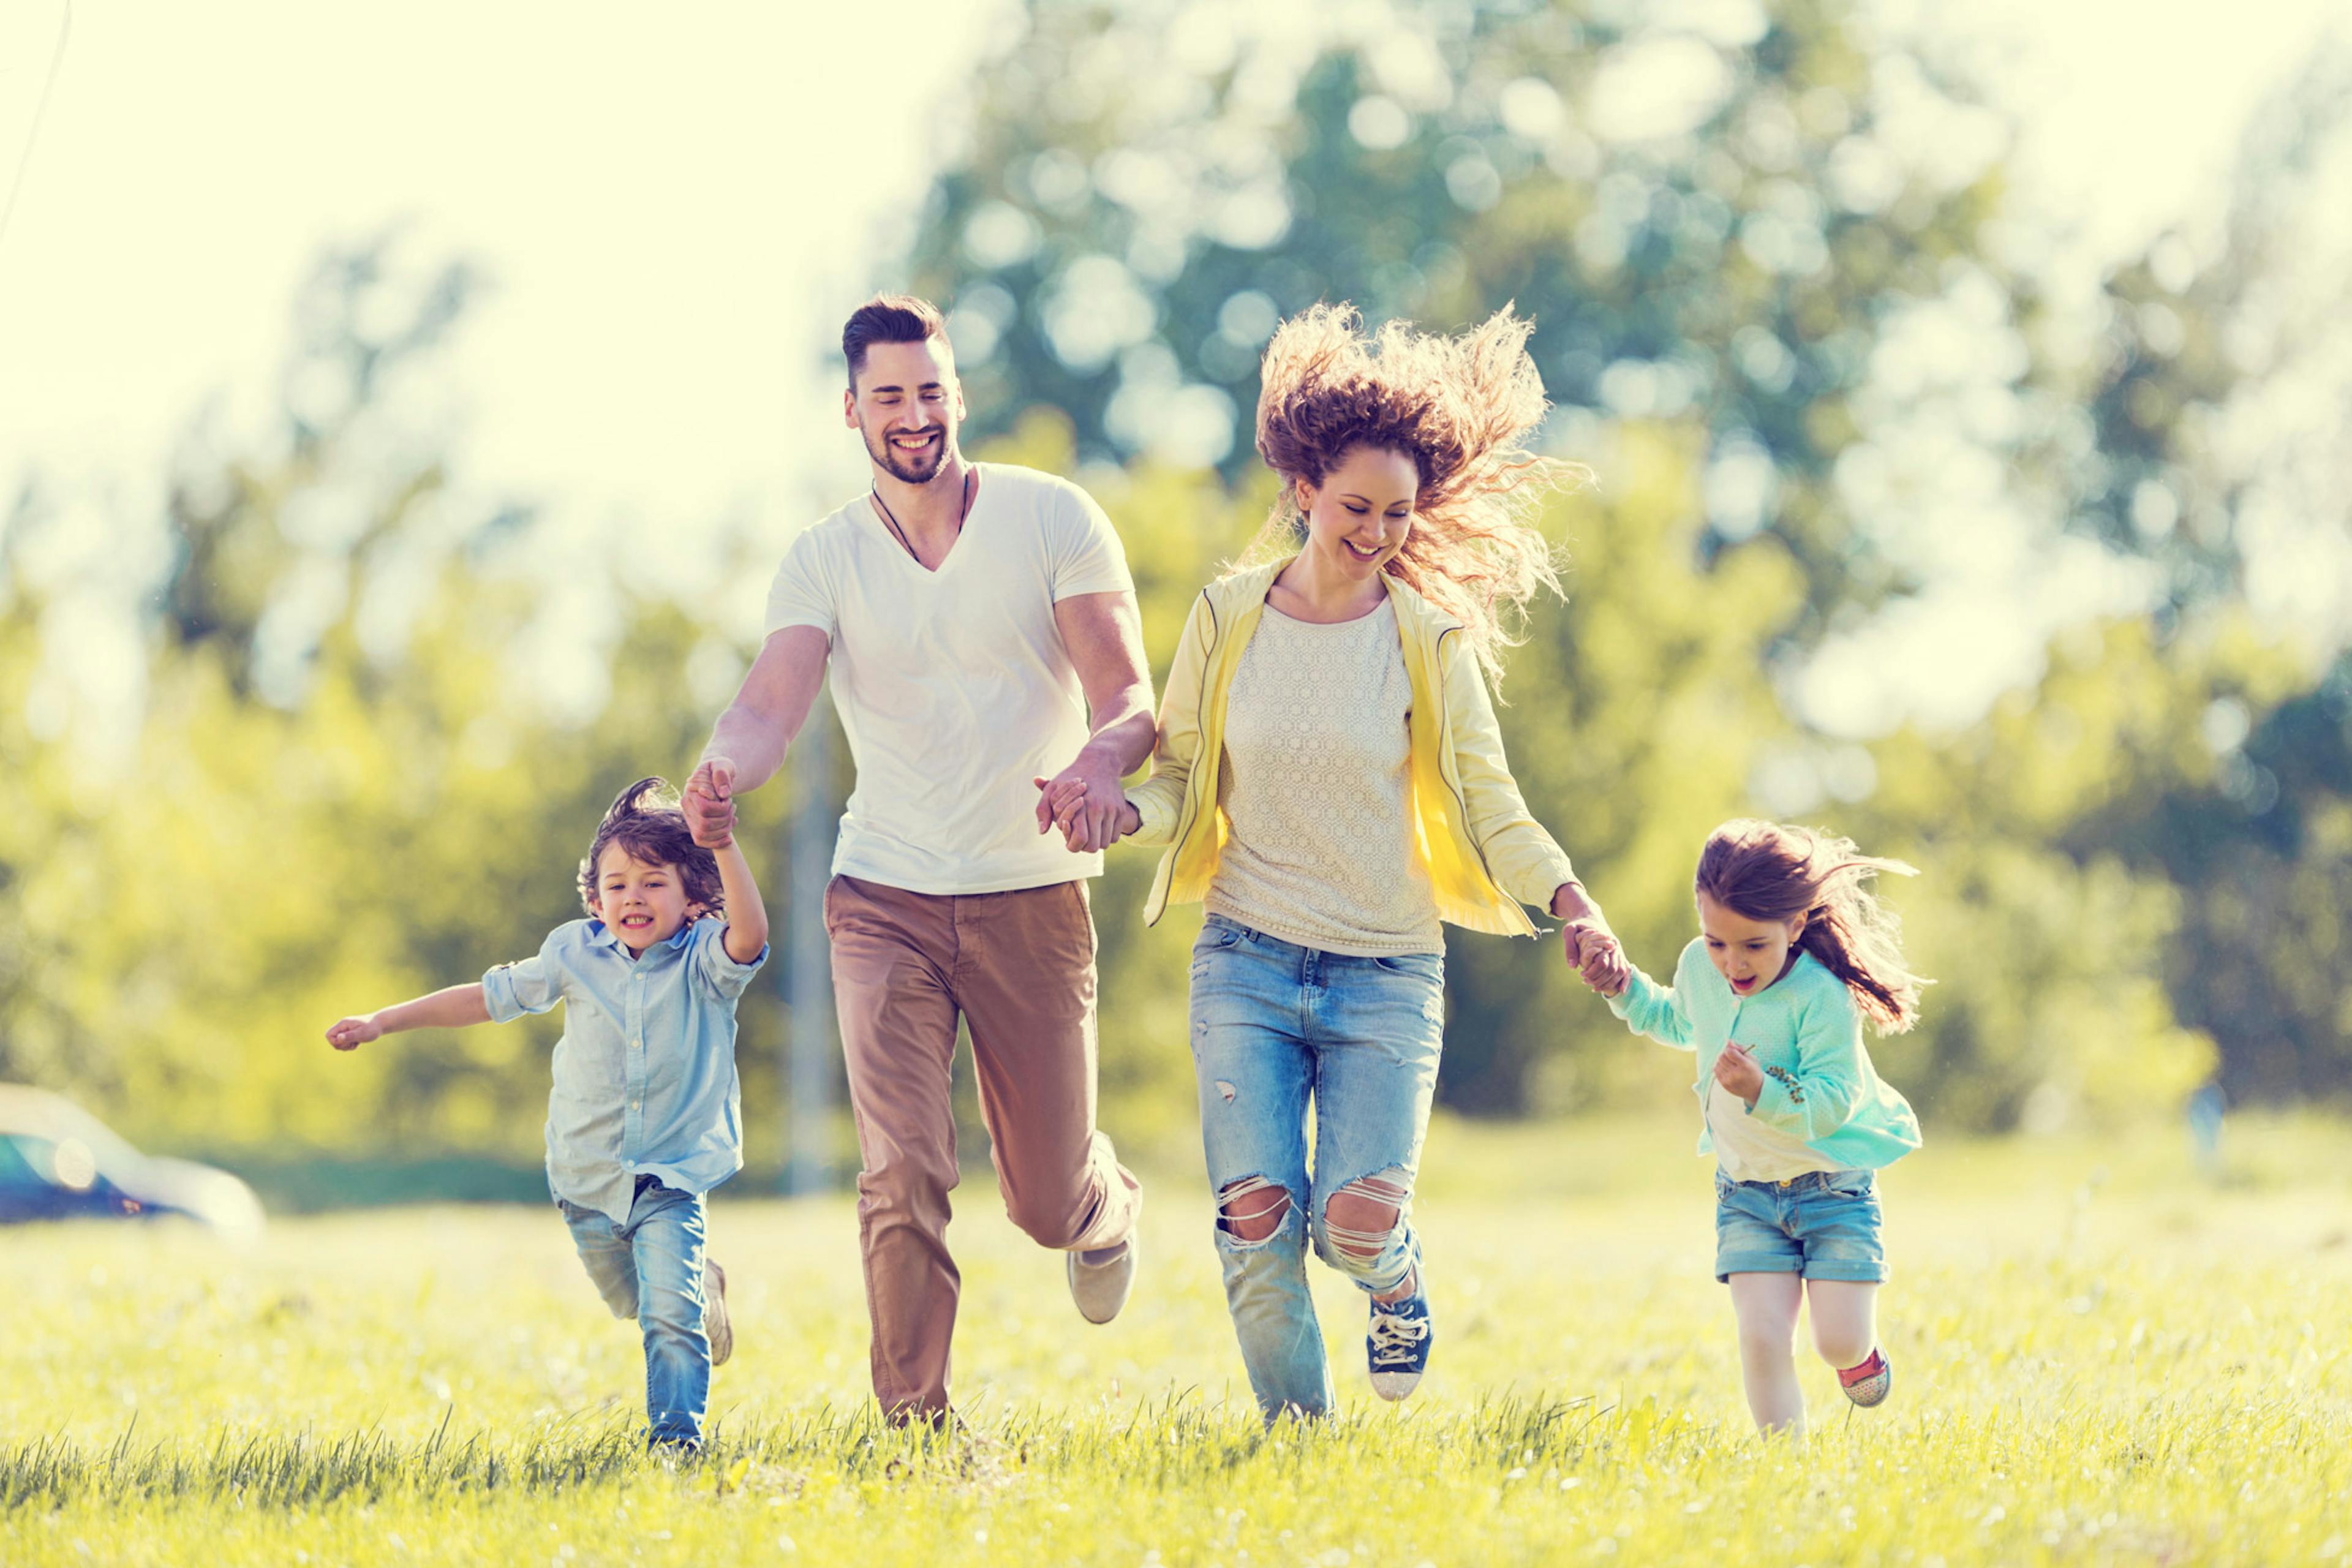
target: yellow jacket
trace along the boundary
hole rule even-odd
[[[1509,772],[1490,695],[1460,626],[1393,575],[1381,574],[1398,622],[1412,692],[1409,756],[1413,829],[1444,921],[1498,935],[1537,935],[1522,903],[1548,908],[1557,887],[1575,879],[1570,860],[1553,838],[1532,818]],[[1164,689],[1151,773],[1128,795],[1142,820],[1132,842],[1164,848],[1146,906],[1147,923],[1156,923],[1169,901],[1200,902],[1208,890],[1231,827],[1221,804],[1231,784],[1223,771],[1223,734],[1227,697],[1242,655],[1257,625],[1268,590],[1286,562],[1233,574],[1205,587],[1192,606]]]

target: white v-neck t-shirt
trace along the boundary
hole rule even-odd
[[[856,779],[840,826],[833,872],[928,895],[977,894],[1045,886],[1101,874],[1102,855],[1070,853],[1059,834],[1036,831],[1034,778],[1058,774],[1089,737],[1084,694],[1053,614],[1055,603],[1076,595],[1133,589],[1122,546],[1107,516],[1079,486],[1027,468],[982,463],[970,516],[936,573],[917,563],[886,524],[868,492],[810,528],[792,543],[771,589],[765,631],[814,626],[829,637],[829,689],[851,746]]]

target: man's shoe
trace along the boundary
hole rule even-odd
[[[706,1298],[703,1324],[709,1347],[711,1366],[716,1367],[729,1360],[735,1345],[725,1298],[726,1280],[723,1269],[717,1260],[706,1258]]]
[[[1838,1376],[1843,1392],[1854,1405],[1871,1408],[1884,1402],[1891,1389],[1891,1366],[1882,1351],[1874,1348],[1870,1357],[1855,1367],[1839,1370]]]
[[[1413,1294],[1387,1303],[1374,1299],[1370,1307],[1370,1324],[1367,1341],[1368,1365],[1372,1390],[1384,1400],[1398,1401],[1413,1393],[1426,1368],[1434,1333],[1423,1284],[1416,1279]]]
[[[1088,1263],[1079,1250],[1067,1251],[1066,1269],[1070,1291],[1082,1317],[1092,1324],[1106,1324],[1116,1317],[1129,1300],[1135,1274],[1139,1238],[1131,1233],[1114,1256],[1101,1263]]]

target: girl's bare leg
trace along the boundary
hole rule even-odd
[[[1738,1321],[1744,1385],[1751,1413],[1760,1431],[1803,1434],[1804,1405],[1795,1373],[1793,1347],[1804,1282],[1794,1273],[1741,1272],[1729,1275],[1727,1282]]]
[[[1869,1357],[1877,1342],[1874,1310],[1877,1284],[1869,1282],[1853,1282],[1815,1279],[1807,1283],[1811,1335],[1818,1352],[1832,1368],[1843,1371],[1858,1365]]]

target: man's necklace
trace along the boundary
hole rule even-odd
[[[871,496],[894,537],[919,566],[923,564],[908,537],[881,497],[877,487],[871,489]],[[976,469],[968,468],[963,479],[961,508],[957,523],[957,538],[968,518],[973,499],[973,482],[976,478]]]

